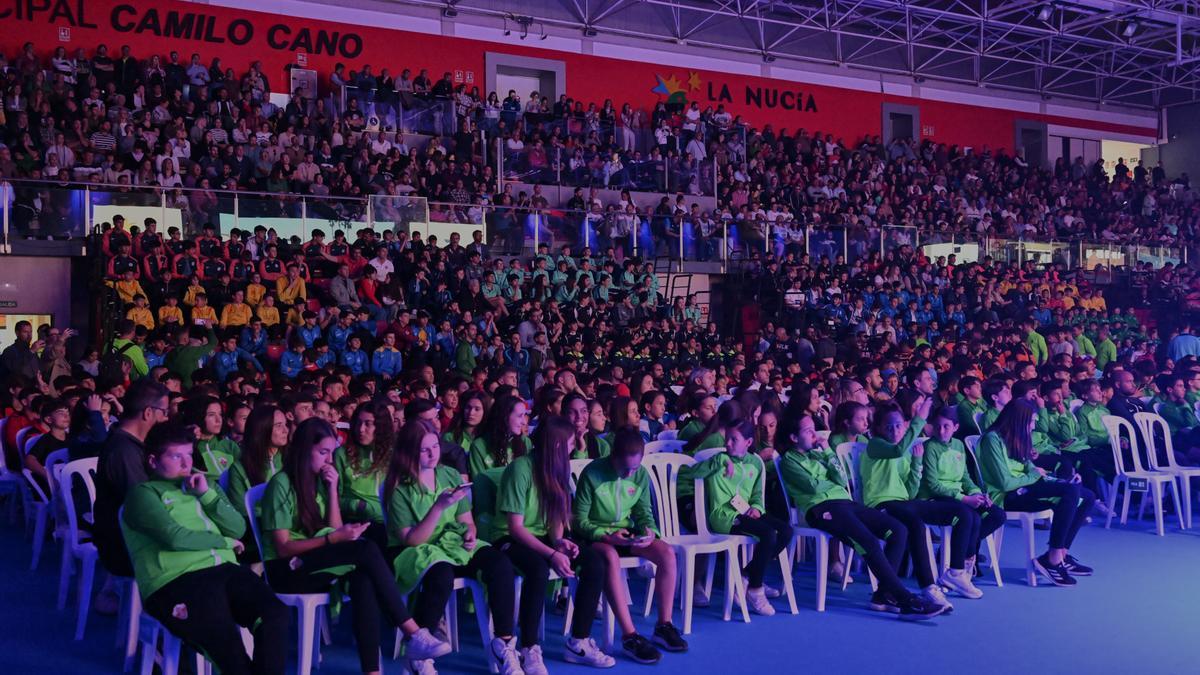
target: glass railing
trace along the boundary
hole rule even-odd
[[[443,245],[454,232],[466,243],[478,229],[495,254],[530,255],[543,243],[555,251],[565,243],[577,250],[589,246],[597,255],[611,248],[622,257],[668,260],[674,263],[719,262],[725,268],[744,259],[769,255],[853,263],[918,251],[930,259],[951,258],[962,264],[988,257],[1009,264],[1063,265],[1087,270],[1131,267],[1145,262],[1155,267],[1186,263],[1189,253],[1185,248],[1076,241],[995,238],[979,233],[930,231],[904,226],[808,226],[786,221],[726,221],[704,217],[655,215],[651,205],[623,213],[617,205],[585,211],[493,205],[479,199],[473,204],[431,202],[414,194],[382,194],[361,198],[238,191],[19,181],[0,182],[0,216],[5,244],[11,252],[13,242],[44,239],[83,239],[88,232],[108,227],[116,214],[124,217],[128,227],[142,228],[147,219],[154,219],[163,235],[177,227],[184,237],[195,237],[210,223],[223,238],[234,228],[249,232],[260,226],[284,239],[295,237],[306,242],[317,228],[330,237],[339,229],[352,239],[360,228],[436,237]]]

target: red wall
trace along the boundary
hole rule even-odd
[[[666,95],[653,91],[661,78],[688,100],[698,100],[704,108],[727,87],[731,99],[725,107],[756,125],[773,124],[777,130],[802,128],[830,133],[849,142],[863,135],[880,133],[882,101],[919,106],[922,135],[947,143],[1000,148],[1012,146],[1015,119],[1023,119],[1153,137],[1156,129],[923,100],[787,81],[641,63],[570,53],[267,14],[171,0],[0,0],[0,47],[11,59],[24,41],[32,41],[46,55],[57,46],[92,51],[97,44],[106,43],[114,59],[121,45],[129,44],[137,58],[178,49],[184,62],[196,51],[206,63],[216,55],[240,74],[251,60],[261,60],[276,92],[286,87],[283,66],[301,61],[325,74],[339,61],[351,69],[370,62],[375,72],[386,66],[396,75],[404,68],[428,68],[435,78],[450,69],[458,80],[484,87],[484,54],[489,51],[557,59],[566,63],[568,93],[579,100],[601,102],[607,98],[648,108]],[[747,104],[747,89],[772,90],[790,104],[799,93],[800,110],[766,106],[770,93],[764,91],[762,105]]]

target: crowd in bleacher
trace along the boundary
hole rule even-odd
[[[692,613],[713,590],[676,567],[677,555],[720,554],[728,568],[725,591],[746,612],[769,617],[783,595],[796,607],[790,575],[804,541],[825,536],[848,546],[816,566],[841,581],[860,559],[878,582],[869,607],[908,619],[932,619],[953,609],[947,595],[978,600],[983,569],[999,563],[991,534],[1013,513],[1051,521],[1047,550],[1028,552],[1030,572],[1065,587],[1095,572],[1073,553],[1087,518],[1105,513],[1133,457],[1163,474],[1200,463],[1200,338],[1149,299],[1194,300],[1190,268],[1138,269],[1125,289],[1064,266],[931,258],[904,241],[884,255],[810,255],[802,237],[750,252],[729,298],[739,321],[715,321],[693,297],[671,297],[650,263],[633,256],[618,228],[592,247],[541,244],[530,257],[498,255],[480,227],[468,243],[374,230],[311,232],[308,241],[284,239],[265,227],[222,232],[202,217],[187,232],[114,217],[90,247],[104,262],[111,336],[94,346],[64,327],[21,324],[0,357],[6,415],[1,436],[9,486],[35,521],[40,494],[61,526],[60,509],[91,511],[84,528],[108,574],[94,609],[113,612],[119,589],[141,593],[145,613],[228,672],[283,672],[288,615],[279,599],[316,594],[351,613],[362,671],[378,671],[382,620],[399,630],[407,668],[429,674],[451,645],[443,617],[458,577],[493,623],[483,638],[489,661],[505,674],[547,672],[539,626],[548,607],[572,607],[563,659],[604,668],[616,663],[591,626],[603,595],[624,655],[643,664],[686,649]],[[268,75],[253,67],[240,78],[216,62],[60,53],[48,60],[30,48],[6,64],[0,177],[74,179],[138,187],[237,187],[281,194],[262,208],[291,209],[286,193],[417,194],[431,199],[515,205],[478,161],[473,122],[529,140],[589,146],[554,104],[493,113],[453,91],[456,134],[419,152],[363,132],[359,96],[270,105]],[[667,152],[702,144],[720,169],[719,214],[695,214],[684,196],[644,211],[657,237],[679,236],[683,218],[736,219],[747,242],[774,236],[758,223],[866,227],[901,223],[931,229],[1174,243],[1196,227],[1190,185],[1134,166],[1110,178],[1078,163],[1042,173],[1018,156],[868,139],[850,149],[825,136],[746,129],[744,147],[721,149],[727,115],[671,120]],[[653,579],[654,627],[643,636],[630,614],[626,587],[638,575]],[[71,466],[94,471],[95,504],[80,496]],[[930,559],[925,527],[939,530],[945,561]],[[236,636],[238,624],[254,632],[253,664]],[[578,193],[586,210],[645,206],[596,204]],[[682,630],[675,625],[676,592],[684,594]],[[917,586],[899,576],[907,554]],[[1156,411],[1167,434],[1142,423]]]

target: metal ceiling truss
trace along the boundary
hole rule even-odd
[[[547,26],[582,30],[585,37],[605,34],[714,48],[758,56],[768,62],[813,62],[911,76],[915,81],[940,80],[1132,107],[1151,108],[1194,101],[1200,91],[1200,0],[519,0],[391,0],[396,3],[493,17],[509,14],[529,16]]]

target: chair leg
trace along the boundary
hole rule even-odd
[[[817,536],[816,541],[816,577],[817,589],[816,608],[818,612],[824,612],[825,608],[828,582],[829,551],[830,539],[824,536]],[[846,575],[849,574],[847,561]]]
[[[78,609],[75,636],[75,641],[82,640],[86,627],[90,605],[96,562],[95,557],[87,556],[81,562],[81,569],[77,587],[77,603]]]
[[[58,593],[56,608],[61,611],[65,608],[69,593],[69,586],[70,578],[73,572],[74,564],[74,558],[69,541],[64,540],[62,543],[62,552],[60,564],[60,575]]]
[[[447,621],[447,626],[449,633],[448,637],[453,651],[458,651],[459,647],[458,620],[458,613],[457,592],[452,590],[446,605],[445,614]],[[476,612],[488,615],[483,609],[477,606]]]
[[[942,529],[942,543],[941,552],[940,571],[943,572],[950,568],[951,552],[951,548],[952,526],[944,526]]]
[[[298,653],[298,675],[310,675],[312,668],[316,646],[317,620],[317,607],[309,603],[303,603],[298,609],[299,648]]]
[[[683,559],[683,586],[682,590],[684,619],[683,622],[683,633],[686,635],[691,633],[691,629],[694,597],[695,567],[695,555],[689,552],[684,552],[680,554]]]
[[[1181,475],[1179,478],[1182,489],[1182,495],[1181,495],[1185,517],[1186,524],[1186,528],[1190,530],[1193,526],[1193,515],[1191,482],[1192,476],[1188,475]]]
[[[783,589],[788,601],[789,609],[792,614],[798,614],[798,609],[794,589],[790,560],[786,548],[779,554],[778,559],[780,564],[783,583]]]
[[[1026,540],[1026,578],[1028,586],[1037,587],[1037,578],[1033,563],[1036,553],[1034,521],[1030,518],[1021,520],[1022,529]]]
[[[163,655],[162,670],[162,675],[177,675],[180,659],[181,645],[180,640],[171,634],[165,628],[161,631],[163,640],[163,646],[162,651]]]
[[[1122,483],[1125,489],[1123,495],[1121,517],[1120,523],[1123,525],[1127,524],[1129,508],[1132,497],[1128,482],[1127,480],[1121,480]]]
[[[125,651],[124,672],[128,672],[132,667],[136,655],[137,645],[137,632],[142,610],[141,598],[136,586],[130,583],[129,590],[128,614],[125,624]]]
[[[656,579],[652,577],[648,582],[647,587],[645,603],[643,615],[645,617],[649,617],[652,609],[656,585]]]
[[[1171,490],[1175,511],[1181,530],[1186,528],[1185,523],[1185,518],[1180,501],[1180,489],[1177,481],[1171,480],[1167,485]]]
[[[730,550],[727,556],[727,580],[725,612],[725,621],[731,620],[731,601],[736,600],[740,607],[744,623],[749,623],[750,619],[746,599],[746,593],[742,583],[739,561],[737,559],[738,554],[736,550]]]
[[[1156,530],[1158,536],[1165,536],[1164,514],[1163,503],[1163,484],[1158,481],[1151,482],[1151,493],[1153,500]],[[1142,506],[1139,512],[1139,520],[1141,520],[1141,514],[1145,507],[1146,495],[1143,493],[1142,502]]]
[[[32,559],[30,569],[35,570],[37,569],[45,538],[45,532],[49,510],[46,505],[38,505],[35,520],[34,536],[32,550]]]
[[[1108,485],[1107,494],[1107,501],[1106,503],[1108,512],[1106,515],[1105,529],[1110,529],[1112,520],[1114,516],[1118,487],[1118,479],[1114,479],[1112,483]]]
[[[987,547],[990,563],[996,583],[997,587],[1003,587],[1003,583],[999,561],[999,550],[995,538],[995,533],[991,534],[985,540]]]

